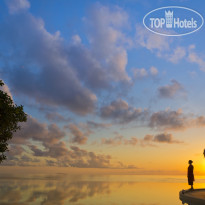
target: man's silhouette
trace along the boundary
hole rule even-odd
[[[194,172],[193,174],[194,168],[192,164],[194,162],[191,160],[188,161],[189,164],[187,176],[188,178],[188,184],[191,185],[191,190],[193,190],[193,183],[195,179],[194,178]]]

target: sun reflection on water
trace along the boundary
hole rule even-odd
[[[39,204],[44,205],[66,205],[70,204],[83,205],[105,205],[109,204],[116,205],[160,205],[164,204],[169,205],[177,205],[181,204],[178,195],[180,190],[188,187],[185,177],[179,176],[153,176],[131,175],[75,175],[71,176],[63,174],[59,174],[55,175],[47,175],[16,177],[12,176],[6,177],[5,176],[1,177],[0,192],[0,204],[9,205],[14,204],[31,205],[35,205]],[[205,182],[203,179],[199,179],[203,181],[199,186],[204,186]]]

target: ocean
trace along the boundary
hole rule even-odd
[[[84,175],[74,174],[56,173],[58,174],[37,174],[33,175],[25,174],[21,176],[4,174],[0,176],[0,204],[3,205],[180,205],[182,204],[179,198],[179,190],[190,188],[188,187],[186,176],[180,176],[136,175],[129,175],[89,174]],[[205,177],[196,178],[195,188],[200,188],[205,187]]]

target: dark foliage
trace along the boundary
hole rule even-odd
[[[21,128],[19,124],[19,122],[25,122],[27,119],[27,115],[24,113],[22,105],[18,106],[15,104],[9,95],[1,90],[0,91],[0,163],[4,160],[6,159],[5,152],[8,151],[8,140],[12,138],[13,137],[13,133],[20,129]],[[4,85],[3,81],[1,79],[0,82],[0,87]]]

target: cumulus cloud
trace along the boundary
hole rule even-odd
[[[118,7],[111,9],[100,4],[96,4],[90,11],[88,16],[84,21],[90,45],[87,47],[83,45],[78,34],[73,36],[71,44],[66,43],[61,36],[59,31],[53,34],[49,33],[46,29],[43,20],[35,17],[27,11],[18,13],[18,15],[12,15],[0,26],[3,28],[0,33],[1,38],[7,48],[12,48],[9,57],[1,52],[1,57],[5,63],[5,68],[2,66],[7,74],[11,87],[15,93],[25,95],[39,103],[42,103],[48,106],[61,106],[81,115],[93,112],[97,101],[96,90],[110,88],[113,82],[129,82],[131,80],[126,71],[127,59],[127,51],[126,45],[130,43],[124,31],[124,25],[127,25],[128,19],[128,14]],[[19,8],[27,8],[29,4],[26,0],[14,0],[11,2],[18,2]],[[15,10],[17,3],[7,4]]]
[[[129,139],[125,139],[124,142],[125,145],[136,145],[138,143],[138,139],[136,137],[132,137]]]
[[[144,47],[152,52],[156,52],[158,56],[160,56],[162,55],[164,51],[168,51],[170,48],[170,38],[168,39],[167,37],[155,34],[149,31],[145,28],[141,26],[137,25],[136,28],[136,41],[137,45]]]
[[[189,54],[188,52],[188,56],[187,58],[188,62],[194,63],[198,65],[200,69],[201,70],[205,72],[205,61],[203,56],[195,52],[195,45],[190,45],[188,50]]]
[[[116,136],[113,138],[102,138],[101,142],[102,144],[111,145],[121,145],[122,143],[123,136],[119,135],[120,136]]]
[[[204,116],[200,116],[196,118],[196,124],[200,126],[200,125],[203,126],[205,125],[205,117]]]
[[[82,160],[81,159],[77,161],[75,160],[72,164],[71,162],[71,166],[80,167],[86,167],[95,168],[93,167],[104,168],[112,166],[110,164],[111,155],[97,155],[93,152],[88,152],[84,150],[80,149],[77,147],[72,146],[71,149],[74,153],[77,156],[81,156],[82,158],[86,156],[87,158],[87,162],[85,162]]]
[[[10,151],[6,153],[8,160],[2,164],[4,165],[13,166],[37,166],[41,165],[54,166],[75,167],[94,168],[123,168],[125,167],[116,166],[115,163],[110,155],[102,154],[98,154],[94,152],[85,150],[80,148],[76,146],[68,146],[64,141],[66,136],[65,132],[60,129],[56,124],[50,124],[42,123],[38,121],[30,116],[28,116],[27,122],[21,124],[22,128],[21,130],[16,132],[10,143],[9,147]],[[87,139],[75,124],[70,124],[70,129],[74,137],[73,140],[79,144],[83,144]]]
[[[74,124],[69,124],[69,126],[68,126],[73,136],[71,139],[72,144],[73,143],[82,144],[86,144],[88,137],[87,139],[87,135],[86,137],[83,132],[81,132],[79,128]]]
[[[59,141],[61,142],[57,141],[59,142],[53,143],[44,144],[45,150],[39,149],[39,146],[33,145],[29,145],[29,147],[33,153],[34,156],[41,157],[46,157],[57,158],[55,159],[61,158],[69,154],[69,151],[65,143],[66,142]]]
[[[41,123],[35,119],[28,115],[28,119],[26,123],[22,123],[21,128],[22,126],[21,130],[15,133],[14,136],[10,142],[12,144],[20,146],[22,144],[29,147],[33,152],[35,157],[36,156],[48,156],[57,158],[65,155],[68,154],[68,150],[66,144],[62,141],[61,141],[65,136],[65,132],[60,129],[56,124],[52,124],[48,125],[44,123]],[[44,150],[42,150],[37,147],[40,147],[34,144],[36,143],[40,143],[43,148],[44,146]]]
[[[182,143],[180,141],[176,140],[174,140],[172,134],[162,133],[161,134],[155,135],[153,140],[154,142],[165,143],[171,143],[169,144],[174,143]]]
[[[148,73],[147,73],[146,69],[142,68],[135,68],[134,70],[133,68],[134,77],[137,78],[142,78],[147,77]]]
[[[28,13],[24,13],[15,17],[11,16],[8,20],[9,24],[3,27],[6,28],[0,34],[4,38],[7,45],[11,43],[10,46],[18,44],[20,46],[14,46],[11,54],[13,61],[12,66],[5,71],[9,73],[9,76],[10,83],[15,92],[26,95],[35,100],[39,103],[43,103],[52,106],[63,106],[79,114],[85,114],[94,110],[95,104],[97,97],[89,89],[82,85],[76,74],[69,63],[65,52],[65,48],[63,40],[60,36],[59,32],[52,34],[45,29],[43,21],[41,19],[37,19]],[[5,61],[7,57],[3,55]],[[18,22],[22,23],[15,26]],[[13,36],[15,32],[15,37]]]
[[[153,139],[153,135],[145,135],[143,140],[146,141],[152,141]]]
[[[17,162],[19,161],[18,156],[22,155],[25,151],[25,150],[22,145],[18,145],[12,144],[8,146],[9,150],[6,154],[7,159],[4,164],[5,165],[10,165],[14,164],[15,165],[17,160]]]
[[[137,25],[136,30],[136,41],[137,45],[145,48],[156,54],[157,56],[158,57],[166,59],[166,60],[176,64],[177,63],[182,59],[187,57],[187,48],[182,46],[180,46],[177,44],[173,45],[173,39],[169,38],[168,38],[165,36],[158,35],[151,32],[141,26]]]
[[[102,138],[101,143],[101,144],[106,145],[118,146],[121,145],[131,145],[135,146],[138,145],[143,147],[147,146],[151,146],[156,147],[156,143],[163,143],[174,144],[183,143],[182,141],[176,140],[173,138],[172,134],[165,133],[161,133],[156,135],[148,135],[150,134],[145,135],[143,139],[135,137],[126,138],[123,136],[117,133],[115,137],[111,138]]]
[[[153,113],[150,118],[149,126],[153,128],[159,129],[170,130],[182,130],[186,128],[189,124],[188,121],[188,117],[184,115],[184,113],[180,109],[176,111],[169,110],[161,111],[160,111]]]
[[[156,76],[158,73],[158,69],[156,67],[152,66],[150,68],[150,72],[152,76]]]
[[[135,122],[137,126],[137,124],[152,128],[153,129],[166,131],[171,130],[183,130],[187,129],[191,127],[200,127],[205,126],[205,118],[203,115],[199,116],[195,115],[191,113],[184,113],[182,109],[174,110],[169,109],[157,111],[158,112],[153,112],[149,110],[144,110],[130,106],[126,101],[119,99],[118,100],[112,101],[109,105],[101,107],[99,114],[104,119],[112,120],[113,123],[122,123],[126,124],[131,122]],[[164,92],[167,91],[166,96],[173,96],[172,92],[171,95],[165,88]]]
[[[7,158],[2,164],[4,166],[33,166],[38,165],[36,164],[40,162],[40,160],[34,157],[28,155],[27,153],[27,149],[23,148],[26,147],[22,145],[10,144],[9,146],[9,150],[6,154]]]
[[[30,9],[30,4],[28,0],[7,0],[5,1],[9,9],[9,11],[11,14],[15,14],[22,11],[27,10],[29,7]]]
[[[144,145],[153,145],[148,143],[154,142],[159,143],[164,143],[173,144],[184,143],[181,141],[175,140],[172,135],[172,134],[165,133],[161,133],[154,136],[155,135],[146,135],[141,142],[143,146]]]
[[[92,121],[87,121],[87,125],[91,128],[95,129],[102,128],[107,128],[112,126],[112,124],[104,123],[99,123]]]
[[[119,100],[112,101],[110,104],[110,105],[105,106],[100,109],[100,114],[102,118],[112,119],[118,122],[123,123],[128,123],[135,120],[141,120],[145,117],[147,113],[146,110],[143,110],[139,108],[137,109],[131,106],[125,101],[121,99],[117,99]]]
[[[201,71],[205,71],[205,62],[204,55],[196,52],[195,49],[196,45],[192,44],[188,46],[179,46],[179,44],[173,44],[173,40],[164,36],[159,36],[161,35],[154,34],[141,26],[137,25],[136,30],[136,40],[137,46],[140,46],[145,48],[156,54],[158,57],[163,58],[175,64],[179,62],[180,60],[184,59],[189,62],[194,63],[198,65]]]
[[[173,51],[173,53],[167,56],[167,60],[171,61],[173,63],[177,63],[186,56],[186,48],[180,46],[176,47]]]
[[[107,145],[111,145],[115,146],[120,145],[136,145],[138,143],[138,139],[136,137],[126,138],[118,133],[116,133],[116,136],[111,138],[102,138],[101,143],[102,144]]]
[[[133,70],[134,78],[136,79],[140,79],[148,77],[152,77],[157,76],[158,73],[158,69],[156,67],[152,66],[151,66],[149,70],[147,70],[144,68],[135,68],[131,70]]]
[[[85,85],[91,89],[91,90],[96,91],[103,89],[107,89],[111,87],[111,80],[109,76],[109,70],[107,71],[93,55],[91,51],[80,43],[69,46],[69,49],[67,49],[66,54],[70,62],[68,63],[72,64],[72,67],[75,68],[75,72],[77,72],[77,76]]]
[[[75,34],[77,35],[73,35],[72,38],[72,43],[76,44],[80,44],[81,43],[81,39],[79,35]]]
[[[88,168],[111,168],[112,166],[111,161],[110,161],[112,157],[110,155],[96,154],[94,152],[90,152],[88,151],[75,146],[70,146],[70,149],[65,152],[62,156],[56,159],[56,158],[51,159],[53,160],[46,160],[48,166],[60,166],[69,167]],[[35,154],[36,155],[40,153],[41,155],[39,156],[50,156],[50,153],[40,150],[36,147],[31,147],[32,150]]]
[[[21,123],[21,125],[22,129],[15,133],[13,139],[12,137],[11,143],[16,144],[29,144],[29,140],[37,141],[41,141],[45,143],[46,144],[50,144],[54,143],[59,140],[65,137],[65,132],[60,129],[56,124],[52,124],[48,125],[45,123],[41,123],[37,120],[34,118],[30,116],[28,116],[27,122]]]
[[[150,117],[148,126],[155,129],[160,130],[184,130],[193,127],[204,127],[205,125],[205,118],[203,115],[199,116],[194,115],[190,113],[191,114],[187,114],[185,113],[180,109],[176,110],[172,110],[168,109],[167,110],[155,112],[156,113],[152,113]]]
[[[127,57],[127,52],[125,48],[125,45],[130,43],[130,40],[125,36],[127,35],[123,32],[123,28],[128,25],[128,17],[127,13],[118,7],[112,8],[105,7],[100,4],[96,4],[91,10],[89,18],[86,19],[86,22],[90,29],[89,32],[89,40],[92,46],[92,53],[98,61],[98,62],[102,62],[106,61],[106,64],[102,64],[105,66],[108,73],[108,77],[115,81],[131,81],[126,71]]]
[[[181,94],[184,90],[183,86],[177,81],[176,80],[172,80],[170,85],[168,85],[162,86],[158,88],[159,96],[163,98],[173,98],[177,94],[181,92]]]
[[[47,112],[45,115],[45,116],[49,121],[54,122],[68,122],[72,120],[68,117],[66,118],[62,115],[57,112]]]

